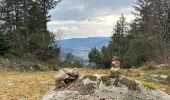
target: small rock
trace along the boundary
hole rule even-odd
[[[153,77],[158,77],[158,75],[150,75]]]
[[[69,77],[68,75],[61,70],[58,72],[57,73],[55,76],[56,80],[60,81],[64,81],[65,79]]]
[[[164,75],[160,75],[160,77],[165,79],[169,76]]]

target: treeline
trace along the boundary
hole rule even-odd
[[[50,10],[56,7],[56,6],[61,0],[55,1],[57,0],[0,0],[0,55],[4,55],[8,54],[9,55],[13,55],[19,57],[27,56],[31,56],[41,60],[46,60],[55,59],[59,56],[60,50],[56,44],[55,41],[55,36],[47,30],[47,24],[50,20],[50,15],[48,14],[49,10]]]
[[[134,66],[138,67],[141,66],[147,62],[153,61],[158,63],[170,63],[170,4],[169,0],[137,0],[135,5],[134,6],[135,11],[132,13],[137,17],[130,23],[126,23],[126,18],[122,15],[115,26],[113,31],[113,35],[109,44],[107,47],[103,47],[101,51],[94,47],[89,54],[89,61],[92,62],[96,63],[96,65],[106,68],[110,67],[110,63],[111,63],[113,57],[116,56],[119,58],[122,63],[122,67],[127,68]]]
[[[67,53],[65,59],[62,59],[64,60],[60,62],[60,66],[63,67],[73,67],[71,68],[75,67],[78,68],[85,67],[85,65],[83,65],[83,64],[80,58],[79,58],[75,56],[71,53],[69,53],[71,52]]]

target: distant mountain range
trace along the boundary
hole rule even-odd
[[[68,39],[60,40],[58,43],[61,48],[61,54],[65,55],[65,54],[70,52],[71,53],[75,56],[76,56],[84,60],[87,60],[88,58],[88,54],[92,47],[93,48],[94,46],[100,50],[103,46],[107,46],[110,40],[110,37],[90,37],[88,38],[76,38]]]

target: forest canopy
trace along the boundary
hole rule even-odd
[[[0,0],[0,55],[9,54],[16,56],[21,57],[24,55],[30,55],[34,56],[38,59],[43,60],[55,59],[59,56],[60,50],[58,46],[56,45],[55,41],[55,37],[53,33],[52,33],[47,30],[47,22],[51,21],[50,20],[50,17],[48,13],[51,9],[55,8],[56,6],[61,0],[55,1],[57,0]]]
[[[122,15],[115,26],[113,30],[113,34],[110,42],[108,46],[102,48],[101,52],[95,48],[92,48],[91,52],[89,54],[89,61],[97,64],[106,68],[110,67],[110,64],[114,56],[117,56],[122,63],[122,67],[127,68],[134,66],[138,67],[144,64],[149,61],[154,61],[160,64],[163,63],[170,63],[170,10],[170,4],[169,0],[136,0],[136,2],[134,6],[133,6],[135,10],[133,13],[136,17],[132,22],[128,23],[126,22],[126,18]],[[100,62],[97,60],[101,60]]]

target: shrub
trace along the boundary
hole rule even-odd
[[[134,66],[139,66],[141,65],[153,57],[154,51],[152,47],[152,45],[151,45],[153,40],[148,37],[150,36],[144,36],[146,35],[139,34],[136,38],[129,41],[129,46],[126,56],[125,54],[125,59],[131,64],[136,65]]]

